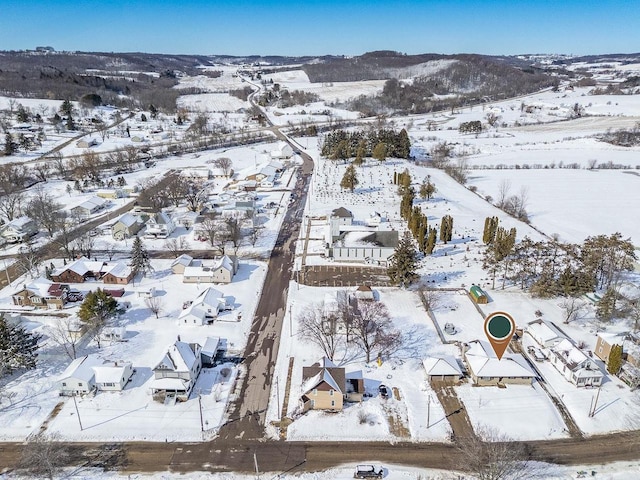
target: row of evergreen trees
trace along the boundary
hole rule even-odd
[[[405,128],[399,132],[389,129],[380,129],[373,129],[350,131],[339,129],[328,133],[324,138],[321,153],[324,157],[339,160],[344,160],[355,157],[361,160],[366,157],[371,157],[383,160],[388,157],[409,159],[411,143]]]

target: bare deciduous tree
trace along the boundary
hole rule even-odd
[[[460,466],[461,470],[468,472],[480,480],[512,480],[524,478],[544,478],[545,474],[540,467],[530,462],[526,446],[521,442],[516,442],[492,428],[481,426],[476,429],[476,435],[457,439],[457,447],[461,454],[463,460]]]
[[[217,168],[221,169],[225,177],[229,177],[231,171],[232,165],[232,161],[230,158],[226,157],[221,157],[214,160],[214,164]]]
[[[340,334],[335,326],[336,318],[332,318],[332,313],[328,311],[327,307],[324,302],[309,305],[298,317],[298,326],[300,338],[319,347],[330,360],[334,359],[340,346],[342,345],[344,336]]]
[[[72,317],[63,317],[56,321],[56,324],[48,330],[48,336],[55,344],[61,347],[69,358],[73,360],[77,357],[77,346],[80,339],[79,329],[80,327],[78,321]]]
[[[442,296],[440,291],[432,289],[425,289],[420,290],[420,296],[424,305],[426,309],[432,311],[436,309],[441,305],[442,301]]]
[[[234,250],[234,254],[236,254],[242,240],[241,221],[234,216],[229,216],[224,219],[225,228],[227,237],[227,241],[231,243]]]
[[[164,248],[171,253],[174,257],[178,257],[181,253],[189,247],[187,240],[182,236],[180,237],[167,239],[164,243]]]
[[[50,434],[38,433],[23,447],[19,468],[34,478],[47,478],[53,480],[63,468],[69,465],[71,454],[69,447],[55,434]]]
[[[145,304],[151,311],[155,315],[156,319],[159,318],[159,314],[163,311],[163,302],[161,297],[157,296],[153,296],[145,299]]]
[[[561,301],[559,305],[564,312],[564,323],[567,324],[573,321],[578,320],[583,316],[587,304],[583,301],[578,298],[574,297],[567,297]]]
[[[352,339],[361,349],[365,355],[367,363],[371,361],[371,355],[377,348],[380,354],[388,354],[397,350],[400,337],[400,333],[392,328],[393,327],[388,310],[382,302],[358,301],[353,319],[351,331],[353,335]]]
[[[16,263],[24,274],[28,274],[32,279],[39,275],[40,271],[39,270],[42,263],[42,256],[39,250],[30,242],[29,242],[19,248],[17,257],[16,258]]]
[[[19,216],[20,216],[22,206],[25,198],[23,192],[13,192],[0,196],[0,213],[7,221],[11,221]]]
[[[25,209],[25,213],[39,225],[46,230],[51,239],[59,229],[62,217],[61,212],[62,205],[55,201],[51,194],[40,184],[35,189],[33,195],[29,201]]]

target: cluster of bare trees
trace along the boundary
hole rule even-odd
[[[373,356],[389,357],[395,354],[402,346],[404,337],[400,331],[396,330],[393,326],[390,315],[385,305],[381,302],[370,300],[358,300],[346,291],[339,291],[336,304],[328,304],[324,302],[313,304],[306,308],[298,317],[299,327],[299,334],[302,339],[320,348],[325,355],[332,360],[354,358],[360,355],[364,355],[365,361],[370,362]]]
[[[512,216],[529,224],[529,216],[526,210],[529,199],[529,192],[527,186],[522,186],[518,194],[511,194],[511,184],[509,180],[503,180],[499,186],[498,196],[495,202],[495,206]]]

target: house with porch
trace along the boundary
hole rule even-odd
[[[220,312],[232,308],[227,303],[222,292],[210,287],[203,290],[191,303],[187,302],[184,309],[180,314],[178,318],[178,324],[183,325],[200,326],[210,324],[215,320]]]
[[[153,368],[154,376],[150,385],[154,400],[166,403],[171,403],[177,401],[187,401],[202,369],[201,346],[196,343],[188,343],[178,340],[169,347],[158,364]]]
[[[166,238],[175,230],[176,226],[170,216],[164,212],[159,212],[150,216],[150,217],[146,223],[145,238]]]
[[[122,391],[133,375],[134,371],[131,362],[114,361],[104,360],[94,355],[86,355],[73,360],[58,379],[59,395],[64,396],[69,396],[87,394],[96,391]]]
[[[0,228],[0,236],[9,243],[13,243],[24,242],[38,233],[39,229],[35,221],[26,216],[21,216],[10,221]]]
[[[139,232],[143,225],[141,218],[130,213],[125,213],[118,218],[113,224],[111,228],[111,232],[114,239],[121,240],[135,236]]]
[[[564,339],[556,345],[550,348],[550,361],[559,372],[564,376],[566,380],[572,383],[578,387],[593,386],[600,386],[603,380],[604,375],[594,360],[588,356],[574,345],[569,339]]]

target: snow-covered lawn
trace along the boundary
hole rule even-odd
[[[507,385],[506,388],[490,387],[475,387],[469,382],[455,389],[463,404],[476,431],[488,428],[507,438],[511,438],[515,440],[527,440],[568,437],[562,418],[548,396],[536,381],[531,385]]]
[[[241,259],[239,270],[231,284],[215,285],[233,306],[235,311],[222,313],[212,325],[195,327],[178,325],[177,318],[185,301],[194,299],[207,285],[184,284],[180,275],[174,275],[169,268],[171,260],[153,260],[154,273],[125,287],[126,294],[120,300],[131,305],[117,322],[128,330],[125,342],[103,342],[100,350],[93,342],[81,344],[79,355],[91,353],[113,361],[131,361],[136,372],[130,384],[120,393],[99,392],[93,397],[78,398],[78,408],[83,427],[81,432],[73,400],[58,397],[56,380],[71,360],[49,341],[43,349],[36,369],[5,380],[4,393],[0,406],[0,421],[4,425],[0,437],[4,440],[21,440],[38,429],[58,402],[64,402],[62,410],[48,423],[47,432],[57,432],[64,438],[95,440],[146,440],[163,441],[167,439],[202,440],[198,397],[201,393],[203,418],[207,437],[224,421],[224,411],[238,371],[233,365],[223,365],[203,371],[188,402],[174,405],[162,405],[153,401],[148,387],[153,375],[152,370],[161,359],[167,347],[180,337],[182,341],[204,344],[207,336],[215,336],[226,340],[229,355],[235,355],[243,351],[266,272],[266,263]],[[136,292],[154,287],[162,305],[159,319],[154,316]],[[32,331],[46,333],[43,325],[53,326],[62,319],[50,317],[31,317],[34,327]],[[84,293],[103,285],[97,281],[70,285]],[[2,306],[6,308],[14,288],[5,288],[1,293]],[[78,305],[63,312],[73,315]]]

